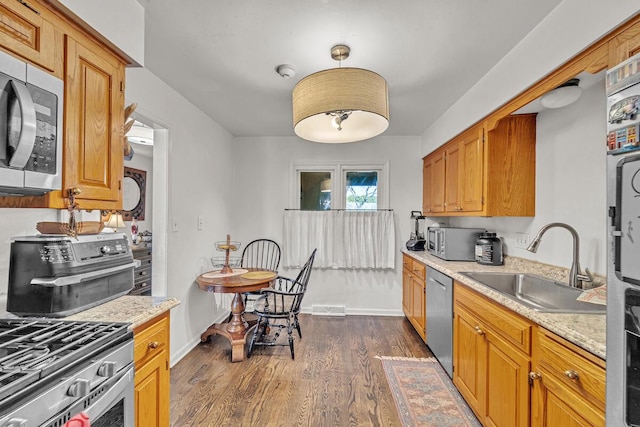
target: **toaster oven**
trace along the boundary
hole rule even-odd
[[[62,235],[39,235],[13,238],[11,243],[7,303],[7,311],[19,316],[64,317],[100,304],[128,293],[133,287],[134,268],[139,264],[133,257],[127,238],[124,233],[105,233],[103,234],[77,236],[77,239]]]
[[[427,251],[432,254],[442,259],[452,261],[475,261],[475,242],[478,236],[487,230],[480,228],[439,227],[428,227],[427,232]]]

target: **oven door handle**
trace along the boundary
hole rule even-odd
[[[87,273],[53,278],[33,278],[30,283],[31,285],[35,285],[47,287],[56,287],[67,286],[81,283],[82,282],[106,276],[123,271],[128,269],[135,268],[140,266],[140,260],[134,260],[133,262],[122,265],[99,270]]]
[[[133,396],[134,369],[132,365],[112,386],[91,405],[83,411],[88,417],[90,421],[94,421],[108,411],[119,398],[123,397],[132,401]],[[127,411],[125,409],[125,417]]]

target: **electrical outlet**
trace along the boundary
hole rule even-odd
[[[204,218],[202,216],[198,216],[197,229],[200,230],[204,230]]]
[[[530,235],[526,233],[515,233],[515,246],[518,248],[522,249],[526,249],[528,246],[530,242]]]

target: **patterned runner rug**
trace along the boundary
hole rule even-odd
[[[480,424],[447,375],[435,358],[416,358],[386,357],[377,357],[381,359],[383,368],[397,407],[399,416],[404,427],[424,426],[435,427],[480,427]]]

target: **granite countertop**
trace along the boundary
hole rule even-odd
[[[117,322],[131,323],[130,329],[132,330],[159,315],[180,304],[179,299],[169,297],[135,296],[125,295],[92,308],[64,318],[64,320],[86,321]]]
[[[467,262],[445,261],[426,252],[414,252],[403,249],[402,252],[421,262],[436,269],[504,306],[599,357],[606,359],[606,314],[598,314],[542,313],[531,309],[474,280],[464,276],[459,272],[477,271],[529,273],[551,278],[555,280],[567,280],[557,275],[564,273],[558,271],[564,269],[518,258],[505,257],[505,265],[501,266],[482,265],[475,262]]]

